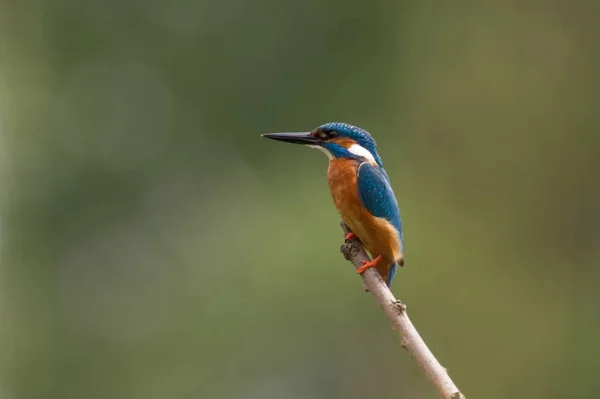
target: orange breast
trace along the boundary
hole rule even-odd
[[[350,159],[334,159],[329,162],[328,177],[328,183],[334,203],[342,219],[358,237],[372,257],[382,256],[383,260],[377,268],[383,278],[387,279],[389,268],[395,261],[402,258],[400,246],[397,232],[391,223],[384,219],[375,217],[364,208],[359,197],[357,183],[357,169],[360,162]]]

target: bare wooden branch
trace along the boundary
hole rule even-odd
[[[445,399],[466,399],[452,381],[447,371],[437,360],[422,339],[407,315],[406,306],[395,298],[377,271],[373,268],[369,268],[362,275],[365,286],[375,298],[391,322],[393,328],[401,338],[403,347],[419,365],[429,380]],[[356,237],[346,241],[341,250],[345,258],[353,264],[356,269],[362,266],[362,262],[370,260],[360,241]],[[351,230],[343,223],[341,225],[346,235]]]

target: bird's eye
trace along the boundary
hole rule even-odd
[[[325,132],[327,140],[328,139],[332,139],[338,136],[337,132],[334,130],[330,130]]]
[[[330,140],[338,136],[337,132],[333,130],[318,130],[313,133],[313,136],[315,136],[322,140]]]

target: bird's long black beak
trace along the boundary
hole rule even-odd
[[[262,136],[271,139],[296,144],[315,145],[321,142],[317,137],[312,136],[310,132],[294,132],[292,133],[272,133],[262,134]]]

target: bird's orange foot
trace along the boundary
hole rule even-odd
[[[357,274],[362,274],[369,268],[377,266],[382,259],[382,255],[378,255],[374,260],[370,261],[363,261],[361,267],[357,269]]]
[[[349,232],[345,237],[345,241],[349,240],[357,236],[355,234],[354,232]]]

